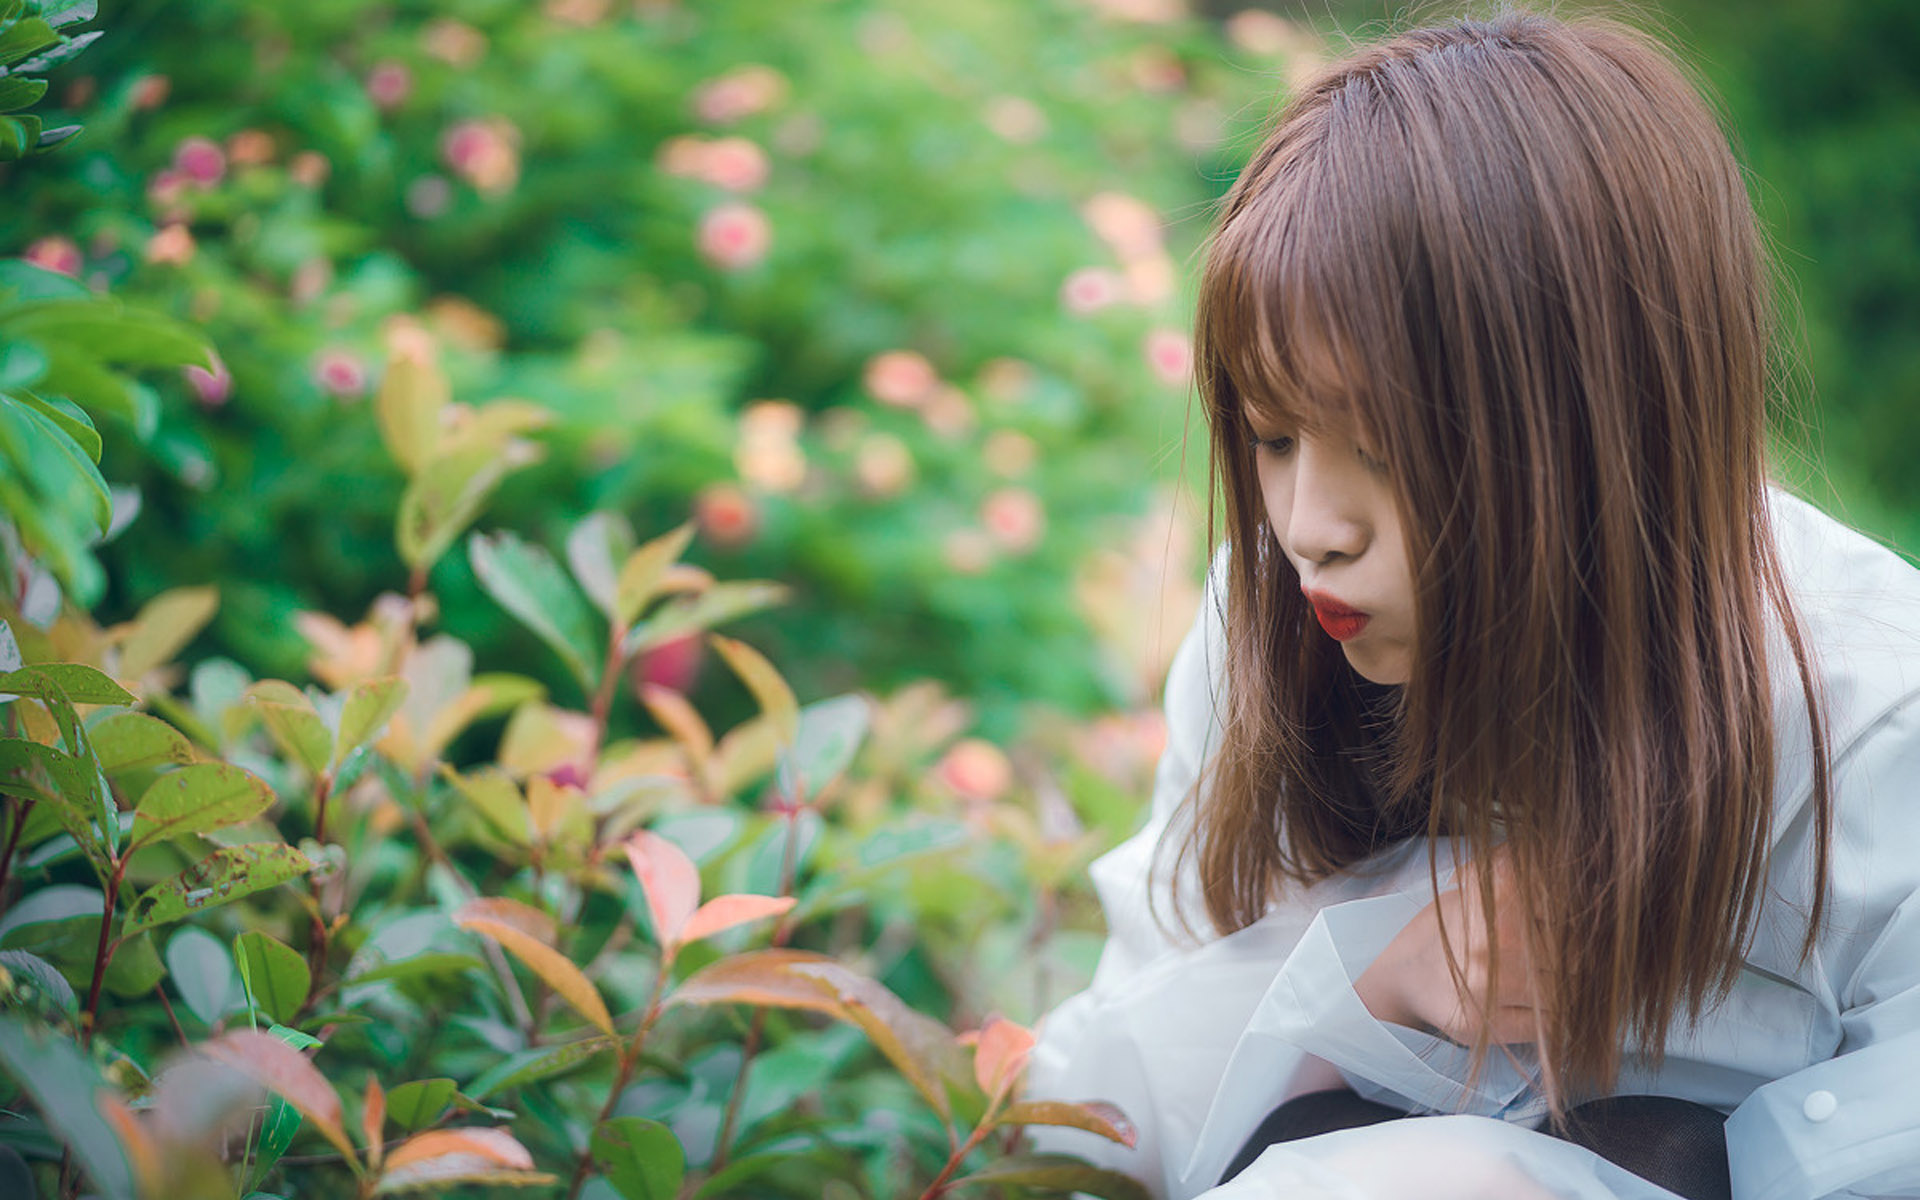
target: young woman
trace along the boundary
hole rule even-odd
[[[1119,1103],[1142,1129],[1137,1150],[1107,1156],[1166,1196],[1577,1196],[1778,1199],[1920,1192],[1920,572],[1766,481],[1763,453],[1772,336],[1765,255],[1739,166],[1689,76],[1650,39],[1609,21],[1512,13],[1411,32],[1336,62],[1294,96],[1223,204],[1202,282],[1195,346],[1225,542],[1166,689],[1170,736],[1146,829],[1093,866],[1111,935],[1093,985],[1044,1021],[1030,1092]]]

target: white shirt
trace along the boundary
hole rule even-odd
[[[1188,905],[1197,945],[1155,919],[1173,920],[1166,851],[1150,879],[1156,848],[1218,740],[1222,637],[1219,559],[1198,619],[1171,665],[1165,699],[1169,731],[1146,827],[1089,868],[1109,921],[1109,938],[1091,985],[1045,1018],[1029,1074],[1029,1095],[1118,1103],[1141,1130],[1132,1152],[1075,1130],[1048,1130],[1041,1142],[1138,1175],[1157,1197],[1431,1200],[1444,1196],[1563,1196],[1672,1200],[1671,1193],[1533,1128],[1545,1111],[1523,1068],[1493,1053],[1470,1088],[1465,1049],[1371,1017],[1352,984],[1410,917],[1434,898],[1425,839],[1413,839],[1277,903],[1259,922],[1225,937],[1214,936],[1196,900]],[[1615,1092],[1677,1096],[1731,1112],[1726,1134],[1736,1200],[1814,1200],[1818,1197],[1920,1195],[1920,570],[1785,492],[1769,491],[1777,545],[1826,704],[1835,802],[1828,915],[1811,956],[1799,955],[1811,893],[1811,750],[1799,678],[1783,642],[1771,646],[1777,759],[1773,855],[1754,942],[1734,991],[1693,1026],[1676,1021],[1660,1068],[1629,1062]],[[1388,1123],[1275,1145],[1229,1185],[1212,1186],[1259,1121],[1287,1097],[1340,1085],[1409,1110],[1457,1115]],[[1442,846],[1440,888],[1447,888],[1452,867]]]

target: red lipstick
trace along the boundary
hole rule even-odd
[[[1352,608],[1338,601],[1328,594],[1303,589],[1303,593],[1312,607],[1323,630],[1335,640],[1344,642],[1358,635],[1370,619],[1369,614]]]

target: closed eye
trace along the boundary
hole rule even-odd
[[[1262,438],[1255,436],[1252,441],[1256,449],[1280,456],[1284,456],[1295,447],[1295,438],[1288,436],[1281,436],[1270,438]]]

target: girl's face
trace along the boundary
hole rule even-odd
[[[1414,579],[1388,469],[1355,432],[1336,428],[1312,433],[1283,428],[1250,413],[1247,420],[1267,516],[1279,544],[1291,564],[1324,632],[1339,641],[1350,665],[1365,678],[1378,684],[1403,684],[1409,679],[1414,648]]]

